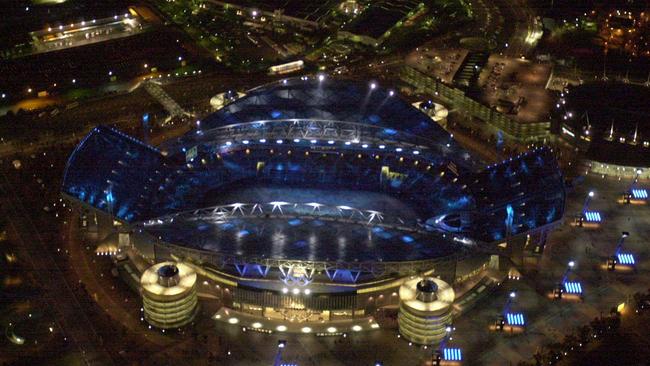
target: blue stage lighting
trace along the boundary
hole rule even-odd
[[[578,282],[571,282],[568,281],[564,282],[564,288],[566,293],[571,294],[582,294],[583,290],[581,284]]]
[[[585,211],[584,215],[587,222],[593,222],[598,223],[602,221],[602,218],[600,212],[594,211]]]
[[[646,200],[648,197],[648,193],[646,189],[632,189],[632,195],[634,199],[639,200]]]
[[[617,255],[618,263],[619,263],[623,265],[633,265],[635,264],[635,260],[633,255],[629,253],[620,253]]]
[[[446,361],[462,361],[462,357],[461,350],[458,348],[444,348],[443,351],[443,359]]]
[[[508,325],[515,326],[524,326],[525,324],[524,317],[522,313],[506,313],[506,321]]]

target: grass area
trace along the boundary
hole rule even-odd
[[[72,89],[65,93],[64,97],[71,100],[77,100],[90,98],[99,95],[98,91],[94,89],[84,88],[78,88],[76,89]]]

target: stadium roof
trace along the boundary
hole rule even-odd
[[[365,83],[325,78],[323,81],[313,78],[293,78],[261,86],[251,90],[243,97],[231,103],[202,121],[203,128],[207,129],[227,125],[262,120],[285,119],[312,119],[356,122],[388,128],[393,128],[414,134],[430,132],[434,134],[433,138],[449,137],[447,133],[436,124],[425,114],[419,111],[390,91],[370,82]]]
[[[200,121],[200,134],[188,134],[177,140],[168,141],[163,148],[173,152],[175,146],[189,146],[214,138],[210,131],[230,126],[255,123],[260,124],[284,121],[297,121],[304,120],[354,123],[381,130],[383,139],[419,142],[436,149],[438,155],[444,155],[457,164],[474,167],[476,163],[469,153],[458,146],[449,133],[442,128],[428,116],[401,98],[395,91],[381,87],[375,82],[361,82],[331,79],[326,77],[322,80],[317,77],[303,77],[286,79],[260,86],[248,91],[244,97],[238,99]]]

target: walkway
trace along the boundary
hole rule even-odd
[[[146,91],[164,107],[170,114],[170,119],[174,117],[178,117],[191,116],[191,114],[182,109],[179,104],[170,97],[163,89],[159,83],[152,81],[145,81],[143,84]]]

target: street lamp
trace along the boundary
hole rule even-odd
[[[585,199],[582,210],[578,218],[578,223],[581,228],[587,212],[590,201],[590,199],[594,197],[596,193],[592,190],[593,191],[589,191],[587,196]]]
[[[616,265],[622,261],[624,265],[634,264],[634,258],[632,254],[626,253],[621,253],[625,238],[629,237],[629,232],[622,232],[620,237],[618,241],[613,255],[608,258],[607,263],[607,268],[609,271],[613,271],[616,269]]]
[[[287,345],[287,341],[281,338],[278,342],[278,352],[275,356],[275,359],[273,363],[273,366],[279,366],[283,364],[282,357],[282,352]]]

